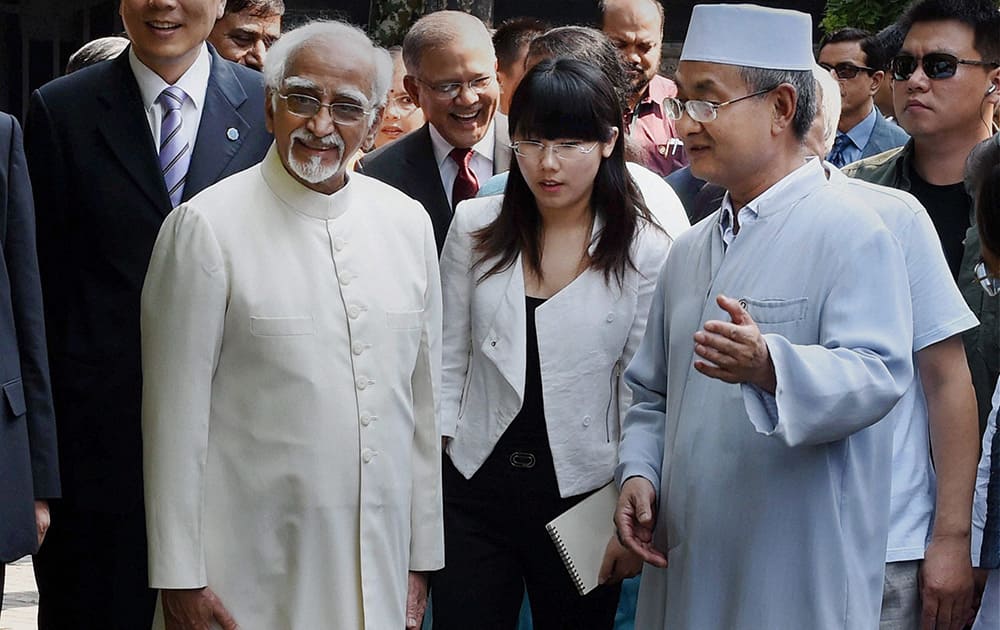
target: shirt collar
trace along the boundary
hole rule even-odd
[[[636,112],[647,107],[662,108],[662,103],[665,98],[676,96],[676,85],[668,79],[659,75],[655,75],[652,80],[648,83],[635,109]]]
[[[211,57],[207,45],[203,44],[198,57],[174,85],[182,89],[192,102],[196,110],[201,111],[205,98],[211,67]],[[160,76],[138,59],[133,48],[129,47],[129,63],[138,84],[144,108],[148,111],[156,105],[156,101],[162,91],[169,86]]]
[[[345,213],[351,206],[355,195],[352,180],[356,175],[350,172],[346,173],[346,182],[343,187],[331,194],[324,194],[308,188],[289,174],[281,160],[275,143],[273,142],[260,166],[261,173],[269,189],[292,210],[310,217],[322,220],[335,219]]]
[[[429,130],[436,162],[439,168],[443,165],[445,161],[455,147],[448,143],[438,131],[432,123],[428,123]],[[492,163],[494,154],[495,144],[495,120],[491,120],[490,126],[488,128],[482,139],[472,147],[473,151],[478,154],[487,159]]]
[[[740,215],[745,211],[756,218],[769,216],[789,207],[820,185],[827,183],[826,174],[820,160],[816,158],[809,158],[806,163],[790,173],[752,200],[739,210]],[[730,194],[727,190],[723,198],[719,220],[720,226],[724,229],[732,224],[733,207]]]
[[[873,106],[870,112],[865,118],[852,128],[845,133],[857,148],[862,149],[868,144],[876,122],[877,112],[875,107]]]

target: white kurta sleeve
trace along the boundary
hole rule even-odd
[[[411,384],[414,413],[413,460],[411,510],[410,571],[429,571],[444,567],[443,501],[441,466],[441,429],[439,420],[438,395],[440,389],[442,309],[441,289],[436,247],[431,223],[427,219],[424,226],[424,254],[427,284],[424,300],[424,314],[420,344]]]
[[[665,290],[667,265],[663,265],[653,294],[643,337],[625,373],[625,381],[632,393],[632,404],[624,418],[619,449],[619,463],[615,476],[618,487],[630,477],[639,476],[646,478],[659,493],[664,443],[666,406],[668,343],[665,318]]]
[[[460,204],[451,225],[442,251],[440,264],[444,314],[443,322],[441,419],[443,436],[455,437],[464,388],[469,368],[471,345],[471,299],[474,286],[472,263],[472,240],[465,224],[463,210],[470,210]]]
[[[142,293],[141,312],[143,389],[142,427],[150,586],[154,588],[195,588],[207,585],[204,548],[203,509],[212,379],[218,358],[223,331],[227,289],[221,251],[207,219],[195,209],[185,204],[173,211],[164,222],[155,245]]]
[[[775,369],[777,388],[772,405],[768,395],[752,385],[742,384],[744,404],[755,429],[762,434],[775,437],[792,446],[824,443],[842,439],[878,421],[888,413],[910,385],[913,376],[911,303],[904,256],[895,240],[887,230],[879,230],[844,256],[835,282],[823,303],[814,307],[822,309],[818,343],[811,345],[794,344],[781,334],[764,334]]]

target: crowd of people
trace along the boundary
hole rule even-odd
[[[753,5],[697,4],[672,79],[660,74],[665,11],[658,0],[600,0],[597,28],[520,18],[491,29],[472,14],[446,10],[425,15],[388,51],[344,21],[314,21],[282,33],[283,0],[120,0],[125,36],[94,40],[71,57],[66,74],[33,92],[25,124],[0,113],[0,408],[0,593],[4,563],[34,553],[41,629],[289,630],[327,628],[745,630],[773,629],[1000,630],[1000,10],[993,0],[916,0],[883,32],[837,29],[816,42],[808,14]],[[611,484],[619,496],[591,542],[603,556],[594,588],[581,595],[546,525]]]

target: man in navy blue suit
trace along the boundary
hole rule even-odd
[[[63,498],[52,505],[53,528],[35,563],[40,598],[39,625],[41,629],[86,628],[137,630],[150,627],[156,594],[148,588],[140,429],[141,395],[139,309],[140,293],[152,247],[163,219],[170,210],[214,182],[260,161],[271,141],[263,122],[264,89],[261,74],[223,59],[204,42],[216,20],[224,13],[225,0],[121,0],[120,13],[132,43],[119,57],[53,81],[32,94],[25,135],[38,221],[38,250],[46,312],[53,394],[57,414]]]
[[[11,116],[0,112],[0,271],[0,515],[0,595],[3,591],[4,564],[36,551],[45,536],[50,520],[48,501],[59,496],[59,479],[54,418],[51,397],[35,239],[33,204],[19,125]]]

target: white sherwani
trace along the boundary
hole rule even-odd
[[[444,566],[439,431],[435,408],[440,361],[441,299],[434,237],[426,212],[414,200],[371,178],[352,173],[345,187],[330,196],[309,190],[286,174],[273,146],[262,164],[221,181],[173,211],[161,227],[142,294],[144,471],[151,587],[160,588],[211,587],[244,630],[386,629],[403,627],[408,570],[433,570]]]
[[[653,544],[668,557],[669,568],[644,567],[636,616],[636,630],[873,630],[878,627],[889,516],[894,406],[912,382],[912,317],[904,254],[873,210],[844,187],[830,184],[818,160],[811,160],[756,199],[757,219],[744,221],[737,237],[726,249],[716,213],[681,235],[672,247],[654,295],[644,338],[625,374],[634,399],[623,426],[618,479],[642,475],[657,488],[658,511]],[[778,381],[774,397],[750,385],[728,384],[695,371],[693,334],[711,319],[730,321],[714,299],[720,293],[740,300],[765,335]]]

